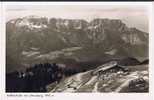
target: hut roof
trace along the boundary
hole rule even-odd
[[[104,71],[113,67],[117,66],[117,62],[115,61],[111,61],[111,62],[104,64],[100,66],[96,69],[94,73],[96,73],[100,71]]]

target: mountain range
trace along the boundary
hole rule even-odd
[[[97,61],[100,62],[104,62],[110,59],[119,58],[131,57],[136,58],[148,58],[148,37],[149,37],[148,33],[139,30],[135,28],[131,28],[129,27],[119,19],[97,18],[94,19],[89,22],[85,20],[81,19],[71,19],[51,18],[32,16],[25,16],[27,17],[13,19],[7,22],[6,25],[6,71],[9,72],[26,68],[36,63],[49,62],[53,62],[65,64],[70,64],[88,62],[93,62]]]

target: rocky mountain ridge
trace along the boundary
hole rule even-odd
[[[6,23],[6,39],[7,61],[7,66],[19,66],[27,64],[31,64],[31,62],[41,62],[43,58],[43,60],[48,60],[52,62],[62,61],[58,59],[72,59],[76,61],[88,61],[104,59],[109,58],[107,59],[113,58],[126,57],[130,56],[131,57],[148,57],[148,33],[143,32],[135,28],[130,28],[125,25],[121,20],[115,19],[107,19],[96,18],[89,22],[85,20],[79,19],[72,19],[50,18],[31,16],[20,18],[11,20]],[[81,49],[67,51],[67,55],[63,50],[72,48],[79,48]]]

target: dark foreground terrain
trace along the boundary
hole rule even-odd
[[[24,71],[17,71],[6,74],[6,92],[72,92],[124,92],[148,92],[149,87],[148,66],[148,60],[146,60],[142,62],[140,62],[133,58],[128,58],[126,59],[110,61],[96,67],[91,68],[89,67],[85,68],[79,67],[78,69],[73,67],[65,67],[61,64],[52,63],[54,64],[47,63],[41,64],[36,64],[32,67],[28,68]]]

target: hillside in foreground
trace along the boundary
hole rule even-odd
[[[148,69],[148,65],[146,64],[142,65],[128,66],[122,66],[128,69],[125,71],[117,69],[117,67],[114,68],[110,70],[108,70],[104,73],[100,72],[102,73],[98,72],[101,71],[101,67],[96,68],[96,69],[80,73],[77,74],[67,78],[62,79],[59,83],[53,83],[47,86],[48,91],[51,92],[66,92],[70,93],[79,92],[120,92],[124,93],[131,92],[148,92],[149,86],[149,80]],[[109,65],[105,65],[106,67]]]

